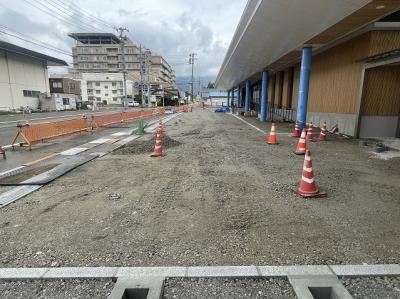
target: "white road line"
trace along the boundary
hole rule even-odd
[[[267,134],[267,132],[263,130],[262,130],[246,121],[234,114],[230,114],[233,116],[245,123],[247,124],[258,131],[265,135]]]

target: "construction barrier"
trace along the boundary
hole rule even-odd
[[[1,145],[0,148],[0,153],[3,157],[3,159],[6,159],[6,155],[4,150],[3,149]]]
[[[45,123],[31,124],[17,125],[17,133],[13,140],[11,144],[14,151],[16,141],[20,136],[24,141],[17,144],[20,146],[30,147],[29,148],[31,151],[31,145],[35,143],[42,142],[54,138],[84,131],[88,131],[87,121],[86,117],[81,117],[83,118],[58,121]]]
[[[138,120],[164,114],[165,110],[164,108],[158,108],[156,109],[151,109],[136,111],[131,111],[100,115],[93,115],[91,124],[92,130],[93,130],[110,125],[120,123],[126,123],[132,121]]]

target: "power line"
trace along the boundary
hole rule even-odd
[[[73,55],[67,54],[62,50],[61,50],[47,46],[43,44],[32,41],[18,36],[10,33],[8,33],[2,30],[0,30],[0,32],[5,34],[22,40],[29,43],[34,44],[43,48],[45,48],[53,51],[58,52],[62,54],[68,56],[72,56]]]
[[[88,22],[93,23],[93,22],[99,24],[100,26],[107,27],[113,29],[114,29],[114,26],[104,21],[93,16],[88,13],[84,13],[84,10],[80,7],[73,3],[68,2],[69,4],[65,5],[65,2],[58,0],[44,0],[47,2],[49,1],[55,4],[60,7],[65,11],[71,12],[73,14],[77,14],[82,18],[83,18],[88,21]]]
[[[33,3],[27,0],[22,0],[24,1],[30,5],[43,12],[63,22],[73,26],[75,26],[77,25],[73,23],[66,20],[63,17],[59,18],[61,17],[57,14],[53,14],[50,10],[50,12],[39,7]],[[93,30],[88,27],[84,26],[78,26],[90,32],[91,31]]]
[[[94,29],[98,31],[98,28],[91,25],[91,22],[89,23],[80,19],[75,16],[74,17],[74,12],[71,11],[58,4],[57,2],[53,2],[52,0],[44,0],[45,2],[51,6],[52,7],[49,7],[40,2],[36,0],[32,0],[46,7],[50,10],[53,11],[59,15],[62,15],[64,18],[64,15],[83,25],[83,26],[87,26]],[[55,12],[54,9],[58,10],[60,13]]]

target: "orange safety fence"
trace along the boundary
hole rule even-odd
[[[86,116],[78,119],[74,119],[66,120],[44,123],[33,124],[19,125],[17,127],[17,133],[13,140],[11,144],[14,151],[15,145],[16,140],[21,136],[24,142],[18,144],[21,146],[25,146],[30,148],[28,149],[31,150],[31,145],[35,143],[42,142],[46,140],[58,137],[80,132],[89,130],[88,129]]]
[[[3,155],[3,159],[6,159],[6,155],[4,150],[3,149],[1,145],[0,148],[0,154]]]
[[[118,123],[124,123],[137,120],[164,114],[165,110],[164,108],[159,108],[157,109],[148,109],[146,110],[122,112],[118,113],[101,115],[96,115],[92,116],[92,130],[96,129],[110,125]]]

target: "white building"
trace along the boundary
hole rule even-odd
[[[65,61],[36,52],[2,41],[0,41],[0,110],[16,110],[28,106],[35,110],[39,108],[39,95],[43,93],[50,94],[47,66],[68,66]]]
[[[124,96],[124,85],[123,74],[119,73],[81,73],[81,84],[82,100],[83,102],[88,101],[92,102],[95,101],[100,104],[100,103],[106,105],[119,104],[119,105],[123,104]],[[132,96],[132,81],[127,80],[127,94],[129,97]]]

